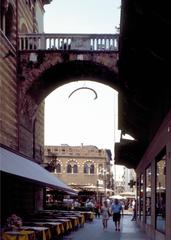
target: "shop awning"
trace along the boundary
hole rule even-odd
[[[73,189],[68,186],[41,166],[38,164],[21,156],[1,147],[0,148],[0,171],[27,179],[40,184],[44,186],[53,187],[71,194],[76,193]]]

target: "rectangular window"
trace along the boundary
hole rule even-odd
[[[145,214],[145,220],[147,224],[151,224],[151,188],[152,184],[151,173],[151,164],[146,170],[145,174],[146,174],[145,178],[146,186],[145,201],[145,208],[146,208],[145,212],[146,216]]]
[[[155,203],[156,209],[156,229],[162,232],[165,232],[166,216],[166,149],[164,149],[159,155],[156,159],[156,189],[155,187],[156,195]]]

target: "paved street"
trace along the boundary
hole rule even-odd
[[[115,239],[120,240],[150,240],[150,238],[148,238],[146,234],[141,231],[140,230],[136,223],[131,221],[131,216],[129,215],[122,217],[121,224],[121,231],[116,233],[113,222],[111,217],[108,223],[108,228],[107,230],[103,230],[102,223],[101,219],[94,219],[94,221],[89,223],[86,223],[83,228],[81,228],[65,237],[64,239],[73,240],[111,240]]]

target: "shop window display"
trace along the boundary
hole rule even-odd
[[[156,229],[162,232],[165,232],[166,214],[166,155],[162,155],[156,159],[156,200],[155,204],[156,208]]]
[[[146,193],[145,197],[146,196],[145,200],[146,208],[145,206],[146,210],[145,211],[146,215],[145,219],[147,224],[151,224],[151,183],[152,185],[151,180],[151,164],[146,170],[145,175],[146,173]]]

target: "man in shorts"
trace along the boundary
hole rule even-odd
[[[113,215],[113,220],[115,224],[115,229],[116,231],[120,231],[120,225],[121,211],[123,215],[123,209],[121,203],[117,200],[119,199],[115,199],[114,203],[111,205],[111,211]]]

